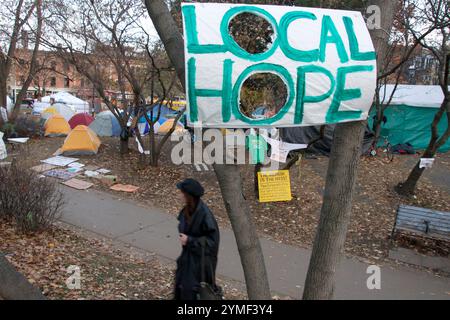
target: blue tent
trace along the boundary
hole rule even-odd
[[[155,120],[158,116],[158,114],[160,114],[160,118],[172,118],[176,116],[177,112],[171,109],[165,105],[155,105],[153,108],[153,120]],[[139,120],[138,124],[139,123],[146,123],[146,119],[143,115]],[[147,113],[149,119],[150,117],[151,119],[151,114],[150,109]]]
[[[122,130],[119,122],[111,111],[106,111],[98,114],[94,120],[89,127],[100,137],[116,137],[120,136]]]
[[[145,120],[143,122],[139,121],[138,125],[139,131],[141,135],[145,135],[149,133],[150,129],[150,127],[148,123],[145,118],[146,117],[141,117]],[[160,126],[166,122],[168,120],[165,118],[160,118],[154,125],[154,129],[155,133],[158,132]]]

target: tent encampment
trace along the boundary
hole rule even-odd
[[[53,116],[54,115],[58,114],[58,111],[53,107],[49,107],[44,110],[43,111],[41,114],[42,119],[47,120]]]
[[[389,142],[393,145],[410,143],[416,150],[424,150],[428,145],[431,138],[431,125],[436,114],[444,99],[443,93],[440,86],[408,85],[399,85],[394,94],[391,103],[386,109],[384,115],[386,121],[382,124],[381,133],[381,137],[388,137]],[[388,85],[381,89],[380,95],[384,101],[389,101],[391,95],[395,85]],[[444,116],[438,126],[438,132],[441,134],[448,128],[446,116]],[[450,139],[439,151],[444,152],[450,150]],[[371,115],[369,123],[372,126],[376,114],[374,110]]]
[[[85,113],[81,113],[74,115],[69,121],[69,125],[70,125],[72,129],[80,125],[89,126],[94,120],[95,119],[91,116]]]
[[[90,129],[84,125],[79,125],[72,130],[66,139],[61,149],[59,150],[61,155],[68,156],[74,156],[93,155],[98,153],[98,150],[101,144],[101,142],[97,135]]]
[[[45,136],[54,137],[61,136],[65,136],[69,133],[71,129],[68,123],[64,118],[64,117],[58,114],[55,114],[46,121],[44,126],[45,132]]]
[[[436,114],[442,104],[444,97],[441,88],[437,86],[407,85],[398,85],[391,102],[385,111],[385,123],[382,124],[381,133],[381,137],[387,137],[389,141],[392,145],[405,144],[410,143],[415,150],[424,150],[428,145],[431,138],[431,125]],[[285,128],[280,131],[284,141],[291,143],[307,143],[314,140],[320,136],[320,127],[300,127],[296,128]],[[324,138],[317,142],[308,149],[314,153],[329,155],[333,141],[334,130],[335,126],[329,125],[325,127]],[[373,110],[369,118],[369,125],[366,130],[363,148],[364,153],[370,148],[374,136],[372,131],[374,119],[377,111]],[[381,88],[380,94],[382,101],[389,101],[395,85],[388,85],[385,87]],[[447,120],[445,115],[438,126],[438,131],[441,135],[447,128]],[[450,139],[439,151],[444,152],[450,150]],[[384,144],[384,139],[380,139],[380,143]]]
[[[75,112],[76,113],[85,113],[89,112],[89,103],[79,98],[78,98],[67,92],[59,92],[55,94],[50,96],[43,97],[41,100],[44,103],[48,103],[49,105],[51,98],[55,99],[55,103],[61,103],[67,105],[72,108]]]
[[[98,114],[93,122],[90,124],[89,128],[93,130],[99,137],[113,137],[120,136],[121,132],[121,127],[119,122],[111,111],[106,111]]]
[[[49,119],[52,115],[57,114],[63,116],[66,121],[68,121],[75,115],[75,111],[69,106],[64,104],[58,103],[57,103],[52,106],[49,107],[42,112],[41,117],[45,119]]]
[[[280,131],[280,136],[284,142],[298,144],[307,144],[317,139],[321,136],[321,127],[314,126],[312,127],[304,127],[282,128]],[[323,134],[323,138],[319,140],[308,148],[308,151],[314,154],[329,156],[333,144],[334,132],[336,125],[326,125]],[[365,133],[363,143],[362,154],[366,153],[372,145],[374,136],[371,130],[367,126]]]

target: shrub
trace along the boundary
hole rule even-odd
[[[13,222],[17,230],[24,233],[31,233],[46,230],[58,219],[65,204],[63,195],[55,182],[41,177],[36,173],[30,169],[24,167],[15,161],[11,166],[5,167],[0,167],[0,217]]]
[[[42,135],[42,127],[39,121],[28,115],[23,115],[16,119],[14,123],[9,122],[4,124],[0,129],[5,135],[5,139],[7,138],[30,137],[30,138],[37,137]]]
[[[29,116],[23,116],[16,119],[15,124],[15,132],[21,137],[36,137],[41,135],[41,128],[40,123],[31,117]]]

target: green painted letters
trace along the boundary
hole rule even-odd
[[[360,72],[372,72],[374,68],[373,66],[350,66],[348,67],[342,67],[338,69],[337,76],[337,86],[333,101],[330,107],[326,117],[326,123],[332,123],[341,122],[345,120],[356,120],[361,117],[362,111],[339,111],[342,102],[360,98],[362,94],[360,89],[346,89],[346,79],[348,74]]]
[[[324,68],[318,66],[311,65],[298,68],[297,98],[297,104],[295,113],[294,124],[301,124],[303,121],[304,107],[305,103],[316,103],[321,102],[329,98],[334,91],[336,84],[335,80],[331,72]],[[306,96],[306,73],[321,73],[328,77],[331,83],[329,91],[319,96]]]
[[[348,36],[349,40],[350,48],[351,59],[355,61],[368,61],[375,60],[376,58],[376,53],[374,52],[365,52],[363,53],[359,52],[359,44],[354,29],[354,25],[352,19],[349,17],[344,17],[343,19]]]
[[[240,120],[248,124],[259,126],[270,125],[280,120],[287,114],[293,103],[295,95],[295,89],[293,80],[288,71],[283,67],[279,65],[264,63],[253,65],[244,70],[242,74],[239,77],[234,86],[231,99],[232,112],[236,119]],[[240,92],[243,84],[247,78],[256,73],[264,73],[266,72],[273,73],[281,77],[287,86],[288,96],[286,103],[274,117],[267,119],[257,120],[249,118],[242,113],[240,109]]]
[[[293,60],[297,61],[306,62],[314,62],[318,61],[319,57],[319,51],[318,49],[306,51],[299,50],[294,48],[289,44],[288,35],[288,29],[291,23],[296,20],[301,19],[317,20],[317,17],[313,13],[298,11],[300,12],[290,12],[284,15],[280,22],[279,30],[280,30],[279,38],[280,46],[286,56]]]
[[[222,20],[221,27],[221,33],[226,49],[238,57],[251,61],[261,61],[266,59],[270,57],[275,52],[278,47],[278,35],[279,35],[277,22],[273,16],[265,10],[257,7],[249,6],[237,6],[227,11]],[[244,12],[251,13],[259,16],[267,20],[272,26],[276,35],[271,47],[265,52],[257,54],[253,54],[248,52],[239,46],[232,37],[229,32],[229,26],[230,22],[233,18],[239,14]]]
[[[190,110],[190,122],[194,123],[198,121],[198,112],[197,97],[222,97],[222,114],[224,122],[228,122],[231,116],[230,103],[231,85],[232,66],[233,62],[228,59],[224,61],[223,81],[223,85],[222,90],[200,89],[196,89],[196,62],[195,58],[191,58],[188,62],[188,95]]]
[[[222,45],[200,45],[198,40],[197,19],[196,17],[195,6],[183,6],[182,10],[184,19],[185,19],[186,30],[187,48],[189,53],[194,54],[222,53],[227,51],[226,47]]]
[[[341,37],[338,32],[336,27],[330,16],[324,15],[322,22],[322,29],[320,45],[320,61],[325,63],[326,59],[326,55],[327,45],[331,43],[335,44],[339,56],[342,63],[345,63],[349,61],[349,58],[345,47]]]

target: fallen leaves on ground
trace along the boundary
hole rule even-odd
[[[109,240],[89,238],[79,235],[76,231],[56,226],[47,232],[30,236],[17,233],[9,223],[0,220],[0,250],[15,267],[33,284],[39,287],[45,295],[51,299],[77,299],[111,300],[172,299],[174,266],[163,263],[154,255],[130,251],[130,248],[121,250],[117,249]],[[81,273],[81,290],[69,290],[65,282],[71,274],[67,272],[70,266],[79,266]],[[234,286],[226,281],[218,281],[224,286],[227,299],[242,299],[246,296]]]
[[[444,188],[425,176],[420,182],[415,197],[405,198],[398,195],[393,191],[395,185],[405,180],[414,163],[419,160],[418,156],[397,156],[393,163],[386,163],[378,159],[363,158],[360,164],[351,220],[349,227],[345,249],[347,254],[359,257],[371,262],[379,262],[387,259],[390,246],[390,237],[394,224],[396,210],[400,204],[410,205],[450,212],[450,187]],[[174,166],[170,159],[171,150],[170,143],[163,149],[159,167],[140,169],[138,163],[139,158],[134,141],[130,140],[131,152],[126,155],[119,155],[119,140],[115,138],[102,138],[102,146],[98,155],[94,157],[82,157],[81,163],[110,169],[119,179],[120,183],[134,185],[141,188],[134,194],[115,193],[121,197],[128,197],[146,204],[159,206],[171,214],[177,215],[182,205],[178,199],[175,183],[191,176],[203,183],[207,192],[204,199],[217,217],[221,226],[230,227],[217,181],[214,172],[197,172],[192,165]],[[253,166],[242,166],[242,173],[244,184],[244,193],[250,205],[255,223],[260,234],[282,243],[302,247],[311,247],[319,220],[328,162],[326,157],[302,160],[301,169],[296,165],[291,171],[291,182],[294,199],[290,202],[262,204],[258,202],[254,191]],[[36,164],[50,155],[61,146],[63,140],[52,140],[32,140],[29,154]],[[422,253],[449,256],[449,245],[426,240],[423,246],[410,245],[410,247]],[[439,155],[435,165],[446,174],[450,174],[450,153]],[[94,187],[109,192],[108,188],[98,183]]]

